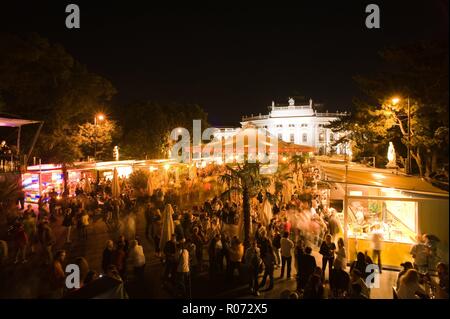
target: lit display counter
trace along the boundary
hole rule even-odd
[[[382,252],[382,265],[397,267],[405,261],[412,261],[412,257],[409,252],[418,234],[431,234],[439,239],[435,252],[435,261],[440,260],[448,263],[449,247],[448,236],[449,210],[448,192],[435,187],[426,181],[415,176],[405,175],[393,170],[388,169],[368,168],[355,163],[349,162],[343,164],[320,162],[322,181],[330,184],[330,196],[328,204],[340,212],[339,216],[349,254],[349,261],[355,260],[357,252],[367,252],[371,257],[373,248],[373,235],[378,233]],[[429,266],[434,269],[433,261]]]
[[[399,267],[402,262],[411,259],[410,252],[411,247],[415,242],[418,231],[418,203],[412,198],[399,191],[391,189],[348,185],[347,215],[348,213],[347,225],[348,250],[351,260],[355,260],[357,252],[366,252],[372,258],[373,242],[374,233],[380,239],[382,251],[382,264]],[[344,225],[344,212],[338,215],[342,225]]]

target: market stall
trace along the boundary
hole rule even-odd
[[[343,209],[338,214],[344,230],[344,235],[348,248],[350,259],[354,259],[357,252],[367,252],[371,257],[372,247],[372,241],[374,234],[380,234],[382,239],[382,253],[383,264],[388,266],[399,267],[400,263],[411,259],[410,251],[418,234],[434,234],[441,239],[440,248],[438,253],[441,260],[448,261],[448,217],[448,192],[441,190],[418,178],[399,174],[390,170],[372,169],[352,164],[348,165],[321,163],[322,179],[330,183],[334,186],[330,193],[330,201],[343,201]]]

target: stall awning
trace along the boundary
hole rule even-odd
[[[0,127],[20,127],[24,125],[39,123],[41,123],[38,121],[28,120],[22,119],[10,118],[0,117]]]
[[[235,149],[239,148],[238,141],[241,142],[243,147],[249,147],[249,142],[254,149],[253,151],[256,151],[259,141],[268,148],[273,145],[275,140],[277,143],[277,153],[281,154],[288,153],[290,154],[315,152],[315,148],[308,145],[302,145],[286,142],[270,134],[266,129],[258,128],[251,123],[248,123],[245,127],[238,129],[236,134],[232,138],[208,143],[208,146],[212,148],[216,145],[220,145],[228,149]]]
[[[448,197],[448,192],[444,191],[417,177],[404,175],[393,170],[385,169],[373,169],[352,164],[348,165],[347,178],[346,173],[345,165],[339,164],[321,163],[321,168],[325,177],[325,181],[340,183],[344,183],[367,186],[389,188],[394,188],[399,190],[443,197]]]

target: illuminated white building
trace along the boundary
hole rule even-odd
[[[258,114],[260,115],[243,116],[241,123],[242,127],[252,122],[258,128],[266,128],[271,135],[276,136],[283,141],[303,145],[313,146],[319,154],[331,153],[332,149],[332,144],[341,137],[338,133],[334,133],[329,129],[324,127],[329,123],[343,116],[347,116],[348,112],[341,112],[331,113],[327,112],[321,113],[317,112],[311,99],[307,105],[295,105],[294,99],[290,98],[287,105],[276,105],[273,101],[270,107],[271,111],[266,115]],[[235,133],[237,129],[229,128],[222,129],[216,136],[227,139]],[[338,145],[332,150],[338,154],[345,154],[345,145]]]

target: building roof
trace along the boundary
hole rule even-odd
[[[258,142],[262,142],[262,144],[270,147],[275,140],[277,143],[277,152],[280,153],[315,152],[315,148],[307,145],[300,145],[286,142],[270,134],[268,130],[262,128],[258,128],[252,123],[248,123],[242,128],[237,129],[235,134],[232,139],[225,140],[223,145],[226,149],[228,145],[230,149],[238,149],[239,145],[239,141],[243,141],[248,140],[241,146],[245,147],[249,147],[248,142],[256,144],[249,146],[257,147]],[[221,139],[220,141],[212,142],[207,145],[211,146],[218,144],[222,144]]]
[[[348,163],[347,178],[345,172],[345,165],[341,164],[320,162],[323,173],[324,172],[326,181],[340,183],[344,183],[374,187],[393,188],[414,193],[418,193],[443,197],[448,197],[448,192],[440,189],[420,178],[399,173],[391,169],[376,169],[365,167],[352,163]]]

